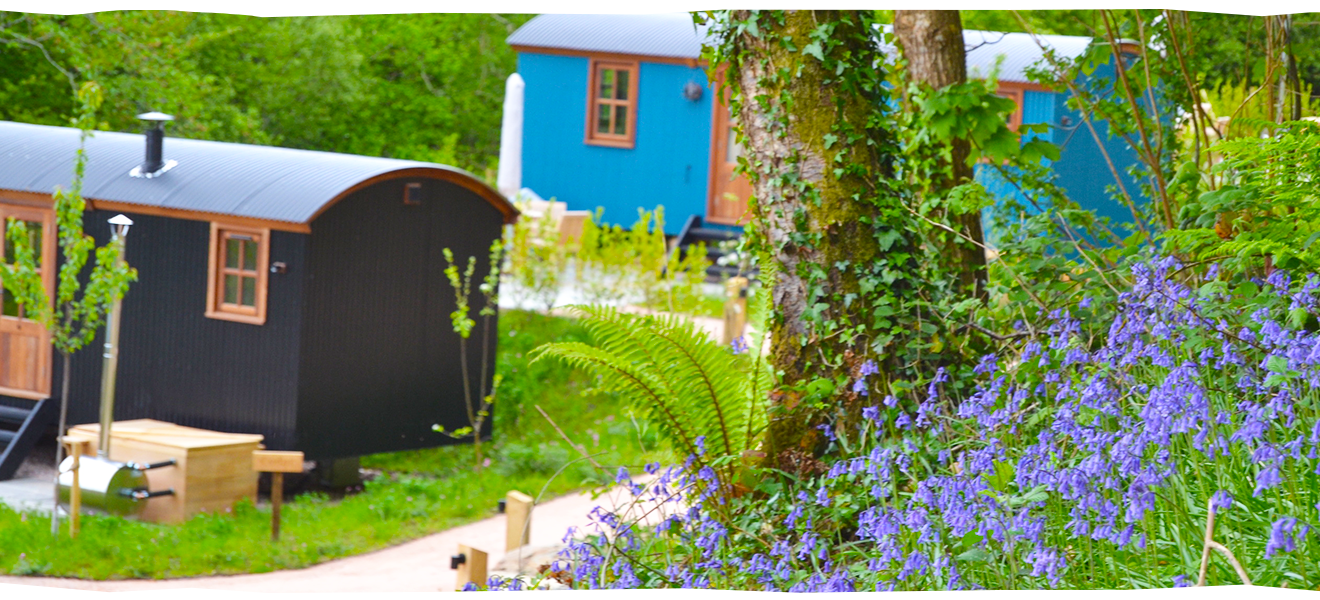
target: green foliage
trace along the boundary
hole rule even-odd
[[[455,295],[455,309],[450,315],[453,330],[464,340],[468,339],[475,322],[469,317],[470,311],[468,300],[470,294],[471,280],[475,267],[476,257],[469,257],[466,269],[461,275],[449,248],[443,248],[443,254],[447,264],[444,273]],[[499,263],[493,260],[491,271]],[[495,288],[490,288],[492,293]]]
[[[636,239],[620,225],[612,225],[602,222],[602,210],[598,210],[584,225],[576,258],[578,286],[587,302],[595,304],[604,303],[618,303],[629,297],[637,284],[635,278],[642,275],[636,259],[646,249],[636,247],[631,243]]]
[[[79,91],[78,97],[82,110],[75,122],[82,131],[70,188],[58,187],[54,194],[54,210],[57,223],[57,245],[62,255],[57,276],[56,295],[50,298],[40,278],[40,250],[32,246],[38,238],[20,221],[10,219],[7,225],[7,242],[12,247],[13,258],[0,267],[0,277],[7,292],[23,310],[26,317],[40,323],[52,331],[52,343],[61,354],[71,354],[91,342],[114,301],[126,293],[129,283],[136,279],[136,270],[116,261],[123,250],[123,239],[116,239],[98,249],[92,237],[83,231],[83,217],[86,206],[81,191],[87,160],[83,145],[96,119],[96,113],[101,104],[102,89],[94,82],[88,82]],[[80,281],[93,250],[95,258],[86,287]]]
[[[741,466],[754,452],[766,418],[764,402],[772,382],[769,370],[759,353],[738,354],[710,340],[709,335],[682,318],[670,316],[633,315],[598,306],[577,306],[574,311],[591,335],[591,343],[557,342],[537,348],[533,362],[548,358],[591,372],[600,378],[599,389],[619,394],[657,427],[669,445],[679,454],[696,456],[699,464],[714,466],[723,485],[732,486]]]
[[[1044,34],[1089,36],[1093,34],[1097,25],[1096,10],[1026,10],[1020,11],[998,10],[960,10],[964,28],[998,32],[1017,32],[1029,30]]]
[[[602,210],[598,210],[585,225],[574,255],[578,268],[577,281],[589,303],[621,302],[636,303],[652,308],[673,310],[672,300],[675,284],[683,275],[675,277],[668,267],[679,266],[674,252],[670,252],[664,234],[664,209],[659,206],[651,211],[639,208],[637,221],[626,229],[619,225],[608,225],[601,220]]]
[[[459,14],[387,15],[263,18],[234,15],[154,11],[131,11],[67,16],[0,12],[0,119],[58,125],[75,109],[66,92],[78,80],[95,79],[107,90],[102,129],[139,132],[136,114],[152,108],[178,116],[170,132],[181,137],[282,146],[447,163],[488,175],[498,155],[500,107],[506,77],[516,69],[516,56],[503,39],[532,15]]]
[[[548,207],[538,216],[530,210],[530,202],[520,202],[516,205],[522,214],[512,227],[505,229],[507,269],[514,285],[510,291],[516,304],[522,305],[529,300],[543,307],[546,313],[553,309],[560,292],[563,276],[568,265],[572,249],[561,243],[558,225]]]
[[[1320,235],[1320,182],[1316,182],[1315,173],[1320,172],[1320,157],[1315,150],[1320,144],[1320,125],[1308,121],[1279,123],[1238,118],[1249,126],[1274,131],[1271,136],[1230,138],[1216,144],[1212,150],[1223,155],[1223,161],[1214,166],[1214,173],[1221,175],[1224,184],[1217,189],[1204,192],[1184,205],[1180,214],[1182,228],[1167,234],[1174,247],[1202,260],[1223,261],[1225,267],[1238,271],[1253,271],[1261,268],[1268,257],[1275,266],[1312,272],[1320,270],[1320,252],[1313,248]]]
[[[468,342],[475,322],[470,316],[469,298],[471,294],[471,284],[476,264],[476,257],[469,257],[466,269],[461,274],[450,249],[444,247],[443,252],[447,265],[444,273],[455,295],[455,310],[450,313],[452,329],[459,335],[460,365],[468,425],[451,431],[438,424],[432,426],[433,430],[456,439],[472,439],[476,456],[476,468],[479,472],[483,466],[482,449],[482,429],[490,416],[490,408],[494,403],[501,378],[498,374],[494,376],[490,391],[486,390],[489,350],[492,340],[490,334],[490,321],[497,313],[498,304],[497,293],[503,246],[501,239],[497,238],[491,244],[487,272],[483,277],[479,289],[485,301],[479,312],[483,320],[480,382],[477,398],[473,397],[468,360]]]

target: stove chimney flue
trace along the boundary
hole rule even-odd
[[[157,112],[151,112],[138,115],[138,118],[151,124],[150,128],[146,130],[145,135],[146,144],[145,157],[143,164],[133,169],[130,175],[134,177],[152,178],[160,175],[174,166],[175,161],[166,161],[163,157],[164,124],[174,120],[173,116]]]

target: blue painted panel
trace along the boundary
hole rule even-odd
[[[1123,202],[1117,190],[1115,171],[1119,174],[1118,180],[1133,200],[1140,206],[1148,206],[1148,196],[1143,193],[1141,182],[1129,173],[1132,168],[1139,165],[1137,153],[1122,137],[1111,136],[1108,121],[1096,119],[1091,122],[1095,132],[1082,119],[1079,111],[1069,109],[1065,104],[1067,97],[1061,94],[1056,97],[1056,111],[1069,125],[1057,127],[1055,142],[1061,149],[1061,158],[1054,165],[1060,184],[1071,199],[1085,209],[1094,210],[1098,216],[1108,218],[1115,224],[1133,222],[1132,212]],[[1111,79],[1114,72],[1112,65],[1102,65],[1089,77],[1080,78],[1078,84],[1095,88],[1098,79]]]
[[[665,232],[676,234],[689,215],[706,213],[710,152],[712,96],[703,70],[680,65],[640,63],[635,145],[631,150],[585,144],[589,62],[587,58],[520,53],[518,69],[526,83],[523,143],[523,185],[542,196],[566,202],[570,210],[593,210],[603,208],[605,221],[629,226],[636,221],[638,208],[665,207]],[[683,87],[692,80],[706,88],[700,101],[688,101],[682,94]]]
[[[1023,124],[1054,123],[1056,93],[1043,91],[1025,90],[1023,96]]]

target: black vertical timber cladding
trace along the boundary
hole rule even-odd
[[[289,265],[285,274],[269,274],[266,324],[260,326],[213,319],[205,317],[210,233],[210,222],[128,214],[135,222],[128,236],[126,258],[139,274],[123,301],[115,419],[151,418],[189,426],[229,432],[263,434],[270,449],[292,449],[295,439],[298,363],[306,240],[307,234],[272,231],[269,259]],[[69,424],[98,421],[103,345],[103,329],[93,342],[73,356]],[[117,213],[97,211],[87,213],[85,228],[102,245],[109,236],[108,219]],[[56,354],[52,395],[60,394],[61,358]]]
[[[313,222],[308,252],[298,410],[298,447],[312,458],[333,458],[452,444],[452,439],[431,430],[434,423],[452,430],[467,425],[458,338],[451,328],[450,314],[455,308],[454,294],[445,277],[443,249],[448,247],[464,267],[470,255],[478,259],[469,301],[473,317],[478,323],[469,342],[469,378],[475,398],[480,383],[481,361],[480,280],[488,268],[489,245],[501,234],[502,215],[482,198],[452,183],[429,179],[395,179],[365,188],[340,201]],[[420,205],[403,204],[405,184],[422,184]],[[486,382],[493,376],[495,334],[487,351],[491,366]]]

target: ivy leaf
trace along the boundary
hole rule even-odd
[[[819,41],[813,41],[804,47],[802,51],[805,54],[815,57],[817,60],[824,61],[823,53],[823,49]]]

